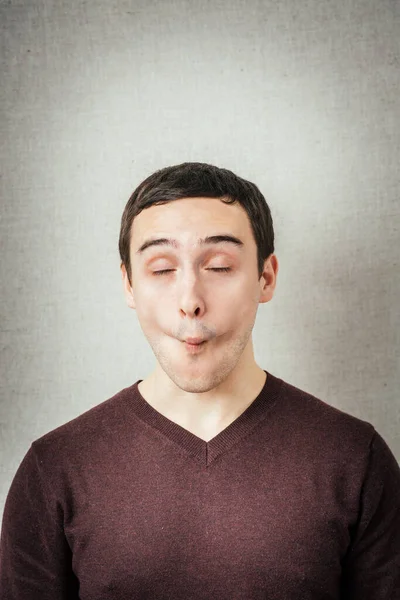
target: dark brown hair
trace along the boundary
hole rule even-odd
[[[274,236],[273,223],[270,209],[264,197],[255,184],[239,177],[229,170],[204,163],[194,162],[187,162],[158,170],[148,177],[134,190],[125,207],[121,221],[119,241],[119,251],[121,260],[127,271],[130,283],[131,279],[130,248],[132,223],[135,217],[143,210],[153,205],[158,205],[189,197],[204,197],[217,198],[228,204],[239,203],[248,214],[257,247],[258,276],[261,277],[265,260],[274,252]]]

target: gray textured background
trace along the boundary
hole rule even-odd
[[[150,373],[155,361],[133,312],[126,307],[121,285],[117,247],[120,217],[132,189],[155,169],[186,160],[200,160],[229,168],[257,183],[270,203],[275,223],[280,269],[276,294],[271,303],[260,305],[253,337],[259,365],[327,402],[374,424],[400,460],[399,325],[400,3],[394,0],[296,1],[111,1],[1,0],[1,30],[1,370],[1,460],[0,507],[4,500],[14,473],[32,441]]]

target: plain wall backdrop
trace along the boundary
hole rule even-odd
[[[119,268],[118,239],[122,210],[136,185],[157,168],[186,161],[211,162],[255,182],[265,195],[273,214],[280,271],[273,301],[260,305],[253,334],[256,358],[259,366],[345,411],[372,423],[400,460],[399,228],[400,138],[400,6],[397,0],[308,0],[226,1],[109,0],[65,2],[58,0],[0,0],[1,33],[1,300],[0,509],[16,470],[32,441],[108,398],[153,371],[155,360],[134,312],[125,305]]]

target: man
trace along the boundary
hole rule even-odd
[[[5,504],[0,551],[0,600],[122,600],[127,599],[222,600],[400,600],[400,468],[390,449],[373,425],[341,411],[281,380],[255,363],[251,336],[259,304],[272,300],[278,271],[270,209],[256,186],[229,171],[202,163],[186,163],[155,172],[133,192],[122,217],[119,246],[123,284],[128,305],[137,311],[139,322],[157,360],[152,374],[32,443],[15,476]]]

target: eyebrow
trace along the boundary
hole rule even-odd
[[[201,246],[212,244],[218,244],[227,242],[233,244],[240,249],[242,249],[244,245],[243,241],[233,235],[227,234],[208,236],[204,238],[199,238],[196,243]],[[136,252],[136,254],[141,254],[148,248],[154,246],[171,246],[175,248],[179,248],[179,244],[176,240],[169,238],[157,238],[147,240],[142,244]]]

